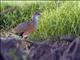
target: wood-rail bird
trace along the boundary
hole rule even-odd
[[[21,23],[14,28],[15,33],[20,36],[24,37],[28,37],[30,34],[31,33],[36,31],[38,26],[38,17],[40,16],[40,12],[38,11],[34,12],[34,14],[32,16],[31,20],[30,21],[26,21],[22,23]]]
[[[15,34],[19,35],[17,36],[22,36],[23,39],[21,40],[26,40],[24,39],[29,36],[31,33],[36,31],[38,26],[38,17],[41,15],[39,11],[38,11],[34,12],[34,14],[32,16],[31,20],[29,21],[25,21],[22,23],[21,23],[18,25],[13,29]],[[19,47],[19,43],[17,43],[17,49]],[[22,41],[24,42],[26,41]]]

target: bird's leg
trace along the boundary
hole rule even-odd
[[[27,42],[29,38],[27,37],[30,35],[23,35],[22,41],[25,42],[26,42],[26,43],[25,47],[27,45]]]
[[[29,42],[26,41],[28,41],[28,37],[24,37],[26,38],[23,38],[22,42],[24,45],[26,50],[28,48]]]
[[[23,48],[25,52],[24,53],[28,55],[29,54],[29,50],[28,46],[30,46],[30,42],[28,42],[28,38],[29,40],[28,35],[27,35],[23,36],[22,40],[23,38],[22,42]]]
[[[19,42],[16,43],[16,48],[18,49],[20,46]]]
[[[17,40],[16,44],[16,48],[19,49],[22,44],[22,40]]]

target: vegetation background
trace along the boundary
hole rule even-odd
[[[40,41],[47,40],[47,39],[56,41],[56,40],[60,41],[57,39],[55,38],[57,38],[67,34],[73,34],[77,36],[80,36],[80,1],[0,1],[0,15],[1,13],[0,18],[0,34],[3,36],[8,36],[14,27],[20,23],[21,23],[27,20],[28,21],[31,17],[34,12],[38,9],[41,11],[41,16],[39,18],[39,23],[38,30],[30,35],[29,38],[29,40]],[[15,58],[17,58],[15,54],[15,49],[13,52],[13,49],[9,51],[12,51],[8,53],[10,54],[8,55],[15,57],[14,60],[18,60]]]
[[[30,35],[30,40],[34,40],[39,41],[49,39],[53,39],[55,37],[64,36],[62,35],[69,34],[74,34],[78,36],[80,36],[80,1],[1,1],[0,4],[0,8],[1,6],[0,10],[1,14],[0,23],[0,31],[2,32],[0,32],[2,35],[6,34],[4,35],[8,35],[8,31],[9,32],[17,25],[22,22],[30,19],[34,11],[36,11],[38,9],[40,10],[42,15],[41,15],[39,19],[39,23],[38,30]],[[4,12],[5,10],[9,8],[10,8],[13,10],[5,13]]]

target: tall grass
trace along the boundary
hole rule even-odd
[[[2,16],[1,15],[0,24],[0,28],[3,29],[10,29],[14,27],[18,24],[26,20],[30,19],[34,11],[36,11],[36,9],[40,9],[41,13],[41,15],[39,19],[39,23],[38,30],[30,35],[30,39],[33,40],[45,39],[58,36],[61,36],[65,34],[71,34],[80,35],[80,2],[78,1],[60,1],[59,3],[54,1],[48,2],[44,2],[40,1],[36,2],[19,2],[15,1],[17,2],[2,2],[0,11],[7,9],[5,8],[9,6],[13,8],[16,7],[14,11],[13,12],[9,12],[5,14]]]

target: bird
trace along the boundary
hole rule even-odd
[[[15,34],[23,37],[24,38],[28,37],[31,33],[36,31],[38,27],[38,17],[41,15],[39,11],[35,11],[33,15],[32,16],[30,21],[25,21],[21,23],[14,28]]]
[[[25,21],[17,25],[13,30],[13,33],[23,38],[21,39],[23,42],[27,46],[27,44],[26,43],[29,43],[28,39],[29,36],[32,32],[36,32],[38,27],[38,18],[41,15],[40,11],[37,10],[37,11],[34,12],[31,18],[31,20],[28,21]],[[19,43],[16,44],[16,46],[18,48],[21,45]],[[27,42],[25,43],[25,42]]]

